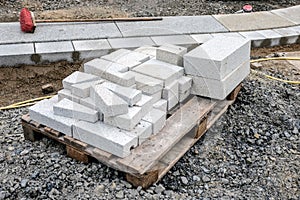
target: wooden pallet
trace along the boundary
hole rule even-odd
[[[226,100],[220,101],[210,100],[205,98],[197,97],[192,98],[178,109],[167,119],[165,127],[156,135],[153,136],[139,146],[132,150],[130,155],[124,158],[120,158],[102,150],[91,146],[85,143],[63,134],[50,128],[31,120],[29,115],[22,116],[22,124],[24,132],[24,137],[29,140],[34,141],[45,136],[66,145],[67,155],[77,160],[87,163],[95,159],[108,166],[125,173],[127,181],[131,183],[135,186],[141,186],[145,188],[160,180],[175,164],[201,137],[227,109],[234,101],[241,87],[239,85],[228,97]]]

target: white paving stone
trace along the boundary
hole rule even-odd
[[[175,65],[179,66],[183,66],[183,55],[187,53],[187,48],[179,46],[172,45],[170,44],[160,46],[157,50],[156,57],[157,61],[158,60],[169,63]]]
[[[181,103],[188,98],[191,93],[191,88],[183,92],[180,92],[179,94],[179,102]]]
[[[66,89],[61,89],[63,90],[58,91],[58,101],[60,101],[65,98],[77,103],[81,102],[80,101],[80,97],[72,94],[70,90]]]
[[[152,59],[134,68],[133,71],[162,80],[164,81],[164,85],[168,85],[179,78],[183,75],[183,68],[170,64],[160,61]]]
[[[244,79],[250,72],[250,65],[249,60],[241,65],[234,71],[222,80],[218,80],[206,78],[195,76],[189,76],[193,79],[193,83],[191,93],[195,95],[203,96],[222,100],[226,98],[231,91],[241,83]]]
[[[142,109],[139,107],[133,106],[128,109],[128,113],[111,117],[108,117],[104,116],[104,123],[129,131],[133,130],[136,125],[140,122],[143,116],[142,115]]]
[[[63,78],[62,84],[63,82],[63,86],[65,89],[72,90],[71,85],[81,83],[93,81],[99,80],[101,78],[99,77],[91,74],[80,72],[81,71],[76,71],[64,79]]]
[[[71,90],[71,93],[82,98],[85,98],[90,96],[90,88],[91,88],[93,84],[99,84],[105,81],[103,80],[99,80],[97,81],[86,82],[82,83],[74,84],[70,86]]]
[[[89,108],[67,99],[62,99],[62,100],[55,104],[54,103],[53,110],[55,115],[77,119],[86,121],[91,122],[95,122],[99,120],[99,116],[97,111]]]
[[[179,80],[178,78],[179,90],[179,92],[183,93],[184,92],[190,89],[192,85],[192,80],[191,78],[186,76],[182,76]]]
[[[167,112],[167,108],[168,102],[167,100],[162,99],[153,104],[153,108],[160,110],[164,112]]]
[[[120,64],[111,62],[103,59],[95,59],[91,61],[84,64],[84,71],[87,73],[93,74],[101,77],[102,78],[118,84],[120,85],[129,87],[135,84],[135,80],[133,76],[129,74],[128,73],[128,67]]]
[[[37,103],[29,108],[29,114],[31,119],[39,123],[51,128],[64,134],[70,136],[72,136],[72,127],[76,120],[71,118],[64,117],[55,115],[53,111],[53,105],[58,102],[58,97],[56,96],[50,99],[43,100]]]
[[[112,83],[108,82],[104,82],[102,85],[120,97],[124,100],[130,105],[128,106],[132,106],[135,104],[140,100],[141,100],[142,94],[142,92],[138,90],[129,87],[125,87]]]
[[[143,94],[140,101],[139,101],[134,105],[141,108],[142,115],[143,117],[152,109],[153,101],[153,97],[149,96]]]
[[[152,124],[152,128],[153,134],[157,134],[164,126],[166,121],[166,112],[164,112],[160,110],[153,108],[143,119],[143,120]]]
[[[221,80],[229,74],[239,66],[250,58],[250,42],[246,39],[241,38],[237,37],[217,37],[210,40],[186,54],[184,56],[184,63],[185,73],[194,76],[199,76],[212,79]]]
[[[74,138],[89,144],[93,146],[113,154],[119,157],[127,157],[130,153],[130,149],[138,145],[138,139],[137,135],[125,131],[121,131],[119,128],[108,125],[101,122],[91,123],[83,121],[78,121],[74,126],[73,136]]]
[[[134,50],[134,51],[138,52],[151,56],[151,58],[155,58],[156,56],[157,47],[147,46],[143,46],[141,47],[140,47]]]
[[[143,91],[143,93],[150,95],[151,95],[160,91],[163,89],[163,85],[164,85],[163,81],[146,75],[131,71],[129,71],[128,74],[133,76],[135,77],[136,85],[137,89]]]
[[[98,85],[96,85],[92,86],[92,90],[95,95],[94,96],[95,104],[106,117],[119,115],[124,114],[128,112],[128,105],[125,101],[115,94],[105,87],[100,84]]]
[[[255,31],[246,31],[244,32],[239,32],[242,36],[249,40],[251,40],[251,47],[260,47],[262,45],[266,38],[265,36]]]

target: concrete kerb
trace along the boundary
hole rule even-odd
[[[164,17],[162,21],[148,22],[123,22],[96,24],[90,23],[68,23],[40,24],[37,30],[34,34],[28,34],[22,33],[19,29],[19,23],[0,23],[0,27],[4,36],[0,40],[0,66],[15,66],[25,64],[37,64],[45,62],[54,62],[62,60],[66,60],[72,62],[79,60],[87,60],[98,57],[120,48],[128,48],[130,49],[145,45],[154,46],[158,46],[166,42],[176,45],[187,47],[198,45],[203,43],[213,37],[219,35],[237,36],[241,35],[246,38],[251,39],[253,47],[263,47],[299,43],[300,41],[300,5],[292,7],[265,12],[261,12],[238,15],[240,14],[205,16],[194,16]],[[248,28],[241,28],[233,29],[234,23],[240,23],[240,19],[248,21],[253,18],[257,18],[260,17],[260,21]],[[23,48],[10,48],[16,45],[24,45],[26,44],[33,45],[32,51],[25,53],[18,51]],[[279,23],[264,24],[264,22],[268,22],[270,18],[279,20]],[[48,37],[43,34],[46,29],[51,29],[52,35]],[[230,24],[226,24],[223,19],[236,19]],[[1,49],[10,49],[6,55],[1,54]],[[197,22],[198,26],[188,26],[193,22]],[[100,27],[100,33],[92,31]],[[200,26],[199,24],[207,24],[207,26]],[[290,11],[293,15],[289,16]],[[84,31],[79,33],[77,34],[78,31]],[[49,27],[53,25],[53,29]],[[240,24],[235,25],[240,27]]]

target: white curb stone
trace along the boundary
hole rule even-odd
[[[188,98],[191,93],[191,88],[183,92],[180,92],[179,94],[179,102],[181,103]]]
[[[100,121],[103,121],[103,112],[102,114],[100,110],[95,104],[95,100],[90,97],[86,97],[88,98],[81,98],[79,103],[84,106],[94,110],[97,110],[98,112],[98,117]]]
[[[118,49],[123,48],[128,49],[132,49],[147,45],[153,46],[155,45],[153,41],[152,41],[150,37],[132,37],[130,38],[116,38],[108,39],[109,42],[113,49]]]
[[[173,45],[170,44],[166,45],[168,44],[161,46],[157,49],[156,58],[158,60],[169,63],[175,65],[179,66],[183,66],[183,55],[187,53],[187,48]]]
[[[94,98],[96,106],[97,106],[104,115],[106,117],[119,115],[124,114],[128,112],[128,105],[125,101],[115,94],[105,87],[100,84],[101,85],[93,85],[91,89],[93,93],[94,91],[95,96]]]
[[[35,54],[34,53],[34,44],[32,43],[28,44],[16,44],[0,45],[0,66],[15,66],[19,64],[34,64],[34,63],[31,59],[31,55]]]
[[[155,102],[159,101],[162,97],[162,91],[159,91],[159,92],[152,94],[151,97],[153,98],[152,101]]]
[[[77,96],[72,94],[70,90],[66,89],[61,89],[63,90],[58,91],[58,101],[60,101],[65,98],[77,103],[79,103],[81,98]]]
[[[140,107],[137,107],[133,106],[135,107],[131,107],[128,109],[128,113],[111,117],[108,117],[104,116],[104,123],[129,131],[132,131],[136,125],[140,122],[143,116],[142,115],[142,111]]]
[[[168,103],[167,108],[168,111],[172,110],[179,102],[179,96],[174,95],[176,94],[170,93],[170,95],[168,99]]]
[[[188,48],[194,46],[198,44],[199,43],[195,40],[189,35],[171,35],[169,36],[153,36],[151,37],[153,41],[154,41],[157,46],[168,44],[177,45],[182,46]]]
[[[139,101],[134,105],[141,108],[142,116],[143,117],[149,112],[151,111],[153,104],[153,97],[149,96],[143,94],[140,101]]]
[[[90,89],[92,86],[92,85],[96,84],[100,84],[104,82],[104,80],[97,80],[99,81],[95,81],[80,83],[71,85],[71,93],[82,98],[85,98],[90,96]]]
[[[95,122],[99,120],[99,116],[97,111],[84,106],[67,99],[64,99],[58,102],[59,103],[54,104],[53,109],[55,115],[72,118],[86,121],[94,123]]]
[[[164,85],[163,81],[152,77],[135,72],[131,71],[129,71],[128,74],[134,76],[135,78],[137,89],[143,91],[143,93],[150,95],[151,95],[160,91],[163,89],[163,85]]]
[[[178,100],[179,86],[178,81],[174,81],[172,84],[168,85],[163,89],[162,96],[163,99],[168,100],[172,97],[175,96]]]
[[[70,136],[72,136],[72,127],[76,120],[71,118],[64,117],[55,115],[53,111],[53,105],[58,102],[58,97],[56,96],[50,99],[43,100],[34,105],[29,108],[29,114],[31,119],[39,123],[51,128],[64,134]]]
[[[115,155],[122,158],[127,157],[130,153],[130,148],[138,146],[138,137],[131,133],[123,131],[115,127],[105,124],[102,122],[91,123],[83,121],[79,121],[74,125],[73,132],[73,136],[74,138],[89,144],[102,150],[106,151]]]
[[[162,80],[164,81],[164,85],[168,85],[182,76],[183,76],[183,71],[184,71],[182,67],[180,67],[170,64],[160,61],[152,59],[134,68],[133,71]]]
[[[213,38],[214,37],[210,34],[191,34],[193,35],[189,35],[200,44],[202,44]]]
[[[73,60],[72,56],[74,51],[74,49],[71,41],[65,41],[61,42],[49,42],[35,43],[35,47],[36,53],[37,54],[41,55],[41,59],[42,63],[43,61],[54,62],[62,60],[66,60],[70,62],[74,61]]]
[[[251,40],[251,47],[258,47],[262,46],[263,43],[266,38],[266,37],[259,33],[254,31],[246,31],[244,32],[239,32],[242,36],[249,40]]]
[[[93,74],[102,78],[118,84],[124,86],[128,87],[133,85],[135,84],[135,80],[133,76],[127,73],[128,69],[128,67],[120,64],[107,61],[103,59],[95,59],[91,61],[84,64],[84,71],[87,73]]]
[[[258,30],[260,31],[255,31],[258,33],[262,35],[268,39],[270,40],[270,46],[275,46],[280,45],[280,41],[282,36],[278,33],[272,30]]]
[[[155,109],[153,108],[143,119],[143,120],[152,124],[152,128],[153,134],[157,134],[164,126],[166,121],[166,112],[160,111],[162,110]]]
[[[152,135],[152,124],[148,122],[144,121],[140,121],[135,128],[131,131],[129,132],[138,136],[138,145],[140,145]]]
[[[192,80],[191,78],[186,76],[182,76],[179,80],[178,78],[179,89],[178,87],[179,91],[180,92],[182,93],[190,89],[192,85]]]
[[[282,28],[274,29],[274,31],[280,34],[280,35],[287,40],[285,44],[292,44],[296,43],[297,40],[300,34],[300,31],[295,29],[291,27],[287,27],[289,28]]]
[[[139,101],[140,101],[142,96],[142,92],[138,90],[129,87],[125,87],[112,83],[108,82],[104,82],[102,85],[120,97],[124,100],[130,105],[128,106],[132,106],[135,104]]]
[[[138,52],[151,56],[151,58],[156,58],[156,55],[157,47],[147,46],[143,46],[141,47],[140,47],[134,50],[134,51]]]
[[[88,82],[93,81],[99,80],[101,78],[99,77],[91,74],[80,72],[81,71],[76,71],[67,77],[63,79],[62,83],[64,88],[65,89],[72,90],[71,85],[75,84]]]
[[[199,76],[212,79],[221,80],[229,74],[244,62],[250,58],[250,42],[243,38],[233,37],[229,38],[221,37],[217,37],[210,40],[186,54],[184,56],[184,63],[185,73],[189,75],[195,76]]]
[[[153,104],[153,108],[160,110],[164,112],[167,112],[167,108],[168,102],[167,100],[162,99]]]
[[[241,65],[235,70],[230,74],[222,80],[218,80],[200,77],[196,76],[193,76],[187,75],[193,79],[193,83],[191,93],[195,95],[203,96],[221,100],[225,99],[228,95],[240,82],[244,80],[244,79],[250,72],[250,65],[249,60]]]

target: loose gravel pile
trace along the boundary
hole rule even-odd
[[[244,82],[244,86],[236,102],[208,133],[181,159],[159,183],[146,190],[139,188],[134,188],[126,182],[124,176],[116,171],[96,162],[88,164],[83,164],[67,157],[64,147],[48,139],[43,139],[34,143],[24,140],[20,123],[20,117],[27,112],[26,108],[0,112],[0,199],[86,199],[90,198],[107,199],[175,199],[209,199],[213,198],[220,199],[300,199],[300,193],[300,139],[299,135],[300,127],[300,87],[277,82],[267,81],[253,75]]]

